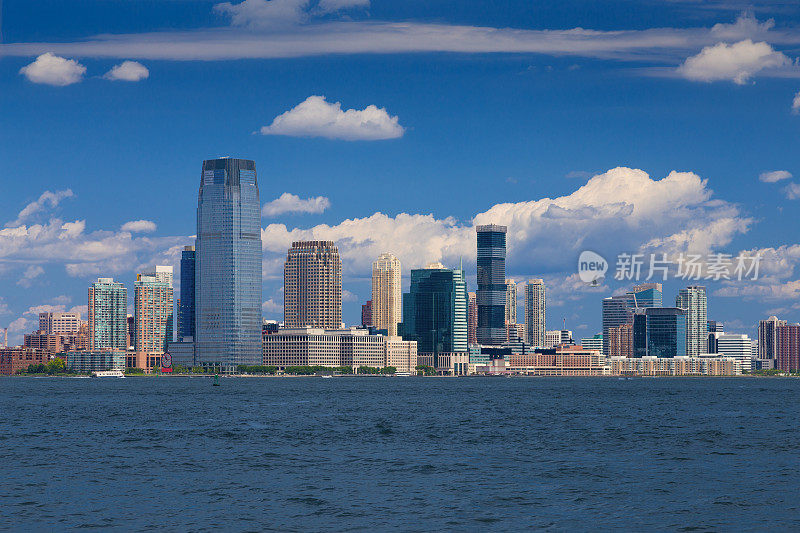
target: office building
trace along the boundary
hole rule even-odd
[[[531,346],[540,347],[545,347],[546,315],[546,291],[544,283],[542,279],[530,279],[526,285],[524,302],[525,322],[527,341]]]
[[[180,340],[186,337],[195,337],[195,301],[196,281],[195,277],[196,255],[196,251],[194,246],[185,246],[181,254],[180,269],[180,296],[178,308],[178,336]]]
[[[403,294],[403,321],[400,330],[404,340],[417,342],[418,354],[430,356],[431,366],[439,369],[451,366],[445,365],[443,357],[451,358],[450,354],[468,352],[467,309],[468,300],[463,270],[445,268],[440,264],[430,264],[428,268],[411,270],[410,281],[410,292]]]
[[[506,292],[505,315],[505,324],[517,324],[517,285],[515,281],[511,280],[506,280]]]
[[[275,366],[282,370],[292,366],[350,367],[357,369],[362,366],[381,368],[390,366],[396,368],[398,372],[414,372],[417,365],[417,347],[416,342],[404,340],[398,337],[372,334],[367,330],[358,328],[342,329],[305,328],[280,328],[277,332],[263,336],[263,365]]]
[[[292,248],[288,250],[284,271],[284,323],[287,328],[312,327],[330,329],[340,329],[342,322],[342,265],[338,250],[333,241],[299,241],[292,243]]]
[[[593,337],[581,339],[581,347],[588,350],[595,350],[599,352],[603,355],[603,338],[602,334],[595,334]]]
[[[707,320],[707,353],[711,354],[718,353],[717,342],[717,338],[724,333],[724,327],[723,323],[711,320]]]
[[[401,273],[401,263],[392,253],[382,253],[372,265],[372,298],[371,303],[372,321],[371,325],[379,330],[385,330],[389,336],[397,336],[397,324],[401,322],[402,306]]]
[[[477,345],[477,329],[478,315],[476,293],[472,292],[468,292],[468,345]]]
[[[708,353],[720,354],[734,359],[738,362],[742,371],[750,371],[752,368],[752,341],[748,335],[733,334],[720,332],[716,338],[716,345],[717,351]]]
[[[785,324],[778,326],[776,339],[777,349],[777,354],[775,368],[785,372],[800,372],[800,324],[795,323],[791,324]]]
[[[632,323],[635,306],[634,305],[635,301],[631,293],[604,298],[602,304],[602,316],[603,354],[610,354],[610,328],[626,324]]]
[[[361,306],[361,325],[364,327],[372,327],[372,301],[369,299],[366,303]]]
[[[479,344],[488,345],[500,345],[505,342],[506,290],[505,266],[506,252],[506,239],[507,227],[492,224],[477,226],[477,282],[478,288],[476,294],[478,310],[477,340]]]
[[[705,352],[707,348],[707,298],[705,286],[690,286],[681,290],[676,298],[676,307],[686,310],[686,355],[690,357],[696,357]]]
[[[88,292],[88,310],[89,350],[127,349],[127,290],[122,283],[114,282],[113,278],[98,278],[97,282],[91,285]]]
[[[71,312],[44,312],[39,314],[39,332],[49,335],[61,335],[78,334],[81,324],[80,314]]]
[[[628,294],[632,299],[634,308],[663,307],[663,287],[661,283],[645,283],[633,287],[633,288]]]
[[[77,350],[84,350],[88,349],[88,335],[80,332],[68,334],[47,334],[40,331],[29,334],[24,334],[23,347],[39,349],[54,354],[64,351]]]
[[[506,326],[506,342],[510,342],[514,343],[521,342],[525,342],[525,324],[507,323]]]
[[[551,331],[545,331],[545,337],[544,348],[550,348],[562,345],[569,345],[574,343],[571,330],[553,330]]]
[[[778,341],[777,337],[779,328],[788,324],[785,320],[780,320],[775,316],[771,316],[766,320],[759,321],[758,332],[759,337],[758,342],[759,352],[758,359],[769,359],[776,360],[778,356]]]
[[[197,208],[197,231],[195,261],[195,332],[196,357],[200,365],[217,367],[226,372],[232,372],[240,364],[258,364],[261,360],[261,322],[262,254],[260,202],[255,165],[251,160],[225,158],[203,161]]]
[[[647,356],[661,358],[669,358],[686,356],[687,345],[686,338],[687,323],[685,310],[681,308],[649,308],[645,310],[646,324],[646,334]]]
[[[134,348],[136,352],[136,367],[144,369],[152,369],[161,365],[161,357],[166,351],[173,338],[173,307],[172,266],[155,266],[155,272],[138,274],[134,287],[134,317],[135,327]]]
[[[571,377],[588,376],[601,376],[605,374],[603,359],[599,351],[577,346],[561,346],[552,348],[537,348],[531,353],[509,355],[507,361],[506,372],[537,376]],[[478,367],[479,371],[483,372],[492,367]]]
[[[609,329],[609,357],[634,357],[633,324],[621,324],[623,325],[613,327]]]

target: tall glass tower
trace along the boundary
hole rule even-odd
[[[476,294],[478,313],[477,340],[479,344],[488,345],[502,345],[507,339],[505,328],[506,284],[505,274],[506,242],[507,227],[492,224],[477,226],[477,280],[478,288]]]
[[[676,300],[676,307],[686,310],[686,355],[692,357],[696,357],[706,352],[707,346],[707,296],[705,287],[701,286],[690,286],[680,290]]]
[[[445,353],[463,353],[468,351],[468,334],[467,311],[468,299],[463,269],[446,269],[440,264],[431,264],[427,268],[411,270],[410,291],[403,295],[403,322],[400,328],[403,339],[417,341],[418,354],[432,354],[434,358],[434,366],[438,368],[439,355]]]
[[[126,349],[128,345],[127,338],[127,291],[123,284],[115,281],[111,278],[98,278],[97,282],[91,285],[88,292],[88,314],[89,346],[90,350]]]
[[[202,365],[220,366],[222,371],[231,372],[240,364],[261,364],[261,308],[262,248],[260,232],[260,201],[254,161],[250,160],[223,158],[203,161],[197,212],[197,232],[195,262],[195,336],[197,361]]]
[[[195,337],[195,265],[196,253],[195,246],[185,246],[182,252],[180,266],[180,279],[181,283],[180,290],[179,324],[178,333],[179,340],[184,337]]]

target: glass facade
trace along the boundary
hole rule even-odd
[[[194,246],[186,246],[182,252],[180,267],[180,277],[181,281],[180,292],[179,325],[179,329],[178,334],[179,338],[195,336],[195,263],[196,251]]]
[[[468,351],[468,335],[467,312],[468,299],[463,270],[438,269],[412,269],[410,292],[403,295],[403,322],[400,328],[403,339],[417,341],[417,353],[432,353],[438,369],[438,354],[458,352],[464,353]]]
[[[261,308],[262,248],[260,232],[260,201],[254,161],[249,160],[225,158],[203,161],[197,211],[197,233],[195,263],[195,337],[198,363],[202,365],[220,365],[224,371],[233,371],[238,364],[259,364],[261,360]]]
[[[645,311],[646,322],[647,355],[662,358],[669,358],[687,355],[686,348],[686,312],[679,308],[650,308]]]
[[[707,308],[707,298],[705,286],[691,286],[680,290],[676,300],[676,307],[686,310],[686,336],[687,342],[686,351],[689,356],[696,357],[707,350],[707,335],[708,331]]]
[[[113,278],[100,278],[89,287],[88,299],[89,343],[90,349],[95,350],[120,349],[125,350],[128,346],[127,313],[127,290],[122,283],[114,282]]]
[[[610,354],[610,329],[625,324],[631,323],[633,315],[634,303],[634,299],[631,292],[627,294],[609,297],[604,299],[602,303],[602,316],[603,354]]]
[[[506,304],[506,270],[505,266],[506,252],[506,226],[488,225],[477,226],[477,282],[478,288],[476,294],[478,311],[477,340],[479,344],[488,345],[502,345],[507,339],[505,328]]]

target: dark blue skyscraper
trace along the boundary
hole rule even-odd
[[[224,158],[204,161],[202,170],[198,201],[197,217],[195,311],[196,317],[195,339],[197,360],[199,364],[220,366],[223,371],[231,371],[241,364],[259,364],[261,360],[261,306],[262,252],[260,230],[260,204],[255,165],[251,160]]]
[[[179,322],[178,334],[179,338],[195,336],[195,258],[196,252],[194,246],[186,246],[182,252],[180,267],[180,295]]]
[[[479,344],[490,345],[499,345],[507,341],[505,326],[506,283],[505,275],[506,241],[507,227],[493,224],[477,226],[477,285],[476,298],[478,311],[477,340]]]
[[[646,333],[647,355],[663,358],[670,358],[687,355],[686,344],[686,311],[679,308],[649,308],[645,310],[646,322]]]

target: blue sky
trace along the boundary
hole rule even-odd
[[[436,259],[455,267],[462,258],[474,291],[474,222],[509,224],[509,278],[545,277],[549,291],[548,327],[559,327],[563,318],[579,337],[599,330],[600,299],[626,286],[612,279],[593,289],[575,280],[577,256],[587,248],[613,261],[619,252],[688,253],[762,251],[761,279],[754,282],[709,282],[709,314],[735,331],[752,334],[755,321],[775,312],[792,321],[800,320],[798,205],[800,116],[800,8],[794,2],[590,1],[538,2],[393,2],[377,0],[251,0],[227,3],[169,0],[4,1],[2,5],[2,43],[0,47],[0,156],[4,166],[0,197],[0,326],[10,325],[11,343],[35,327],[36,311],[85,305],[87,283],[99,275],[113,276],[132,287],[135,274],[158,264],[177,264],[180,249],[194,233],[197,186],[202,159],[228,155],[256,160],[263,205],[283,196],[263,217],[265,318],[282,317],[282,260],[292,238],[331,238],[339,244],[345,262],[345,321],[357,323],[361,303],[369,297],[369,265],[382,251],[394,251],[407,271]],[[671,301],[683,281],[669,281],[664,301]]]

